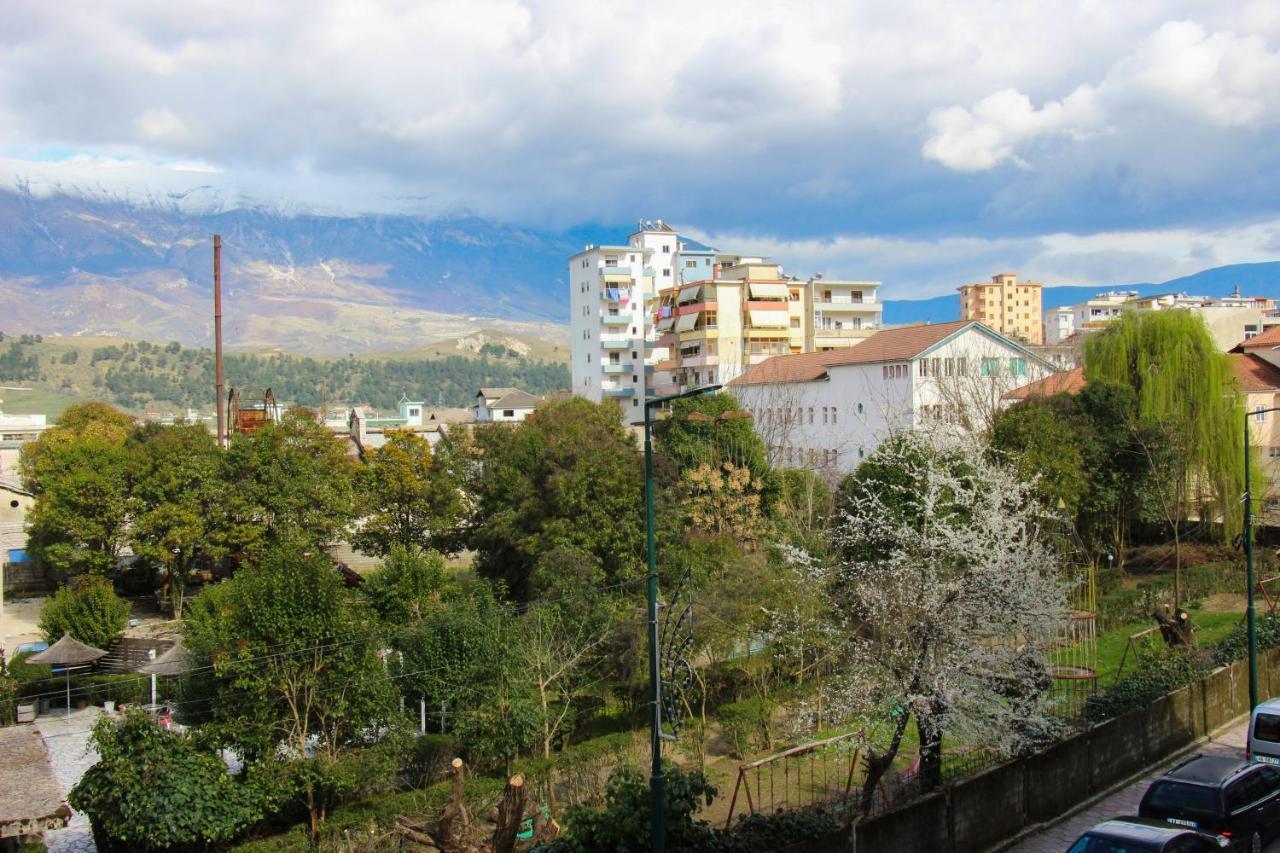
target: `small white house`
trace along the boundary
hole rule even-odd
[[[975,321],[904,327],[880,331],[850,349],[777,356],[756,365],[729,384],[728,389],[752,415],[756,430],[765,442],[774,465],[825,470],[837,476],[851,470],[893,432],[910,429],[939,429],[949,433],[985,429],[1003,405],[1008,392],[1054,373],[1054,367],[1026,347]]]
[[[518,422],[524,420],[536,407],[539,400],[531,394],[515,388],[482,388],[477,392],[474,408],[474,419],[475,423],[496,422]]]

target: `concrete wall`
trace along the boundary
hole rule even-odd
[[[34,562],[6,563],[3,568],[4,578],[3,591],[6,596],[14,594],[50,591],[56,587],[46,576],[43,570],[37,568]]]
[[[1159,699],[1147,707],[1095,726],[1032,756],[1006,763],[941,791],[857,825],[855,849],[860,853],[876,851],[928,850],[943,853],[967,853],[984,850],[1036,824],[1051,820],[1079,803],[1105,791],[1248,711],[1247,662],[1241,661],[1216,670],[1194,684]],[[1280,649],[1271,649],[1259,655],[1259,698],[1280,695]]]

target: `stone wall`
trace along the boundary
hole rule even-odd
[[[1248,663],[1240,661],[1212,672],[1194,684],[1164,697],[1147,707],[1093,727],[1032,756],[1003,764],[955,785],[857,825],[854,841],[857,853],[885,851],[927,850],[942,853],[971,853],[987,849],[1024,829],[1053,819],[1095,795],[1100,794],[1248,711]],[[1280,648],[1259,654],[1259,698],[1280,694]]]

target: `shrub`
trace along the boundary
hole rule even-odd
[[[39,627],[48,643],[56,642],[65,633],[82,643],[108,650],[122,634],[127,624],[130,610],[130,604],[116,595],[110,581],[98,576],[85,575],[60,588],[40,609]]]
[[[1190,650],[1173,649],[1156,653],[1147,653],[1139,656],[1137,668],[1107,688],[1091,696],[1086,702],[1084,712],[1086,719],[1092,722],[1100,722],[1146,706],[1163,696],[1187,686],[1202,676],[1203,670],[1195,652]]]
[[[406,748],[401,772],[406,784],[412,788],[422,788],[440,781],[443,773],[451,760],[458,754],[456,745],[452,737],[442,734],[426,734],[411,738]]]
[[[1246,657],[1248,648],[1247,624],[1243,621],[1234,627],[1231,633],[1221,641],[1213,650],[1213,660],[1215,665],[1220,666],[1228,665],[1234,661]],[[1257,639],[1259,651],[1280,646],[1280,618],[1264,615],[1257,618]]]
[[[94,674],[72,679],[72,699],[85,698],[90,705],[101,705],[106,701],[112,701],[118,704],[143,704],[149,701],[150,695],[149,679],[145,676],[136,674]]]
[[[774,706],[771,701],[755,698],[727,704],[720,707],[717,714],[722,726],[723,735],[734,756],[740,759],[757,750],[766,749],[772,745],[772,718]]]
[[[1096,574],[1096,592],[1100,599],[1120,590],[1123,584],[1124,576],[1124,571],[1118,567],[1114,568],[1097,569]]]
[[[231,840],[260,819],[272,801],[266,790],[251,782],[237,782],[217,755],[201,750],[190,735],[163,730],[141,711],[130,711],[122,721],[105,716],[96,723],[91,740],[101,759],[86,772],[67,797],[72,807],[89,815],[99,851],[171,850],[202,847]]]

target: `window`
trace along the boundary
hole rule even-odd
[[[1021,377],[1026,375],[1026,362],[1025,358],[1019,357],[1010,358],[1010,374],[1015,377]]]
[[[792,317],[790,320],[790,326],[792,329],[796,329],[800,328],[800,318],[796,317]]]
[[[918,363],[919,367],[918,373],[922,377],[929,377],[929,364],[927,359],[923,359]]]
[[[1175,813],[1182,811],[1187,818],[1216,819],[1219,811],[1217,794],[1215,790],[1203,786],[1169,781],[1157,782],[1149,791],[1147,803],[1153,810],[1163,813]]]
[[[810,406],[808,409],[808,423],[813,425],[814,421],[814,407]]]
[[[664,268],[663,271],[663,276],[666,277],[670,277],[671,275],[671,269],[669,268]]]
[[[1253,735],[1255,739],[1273,743],[1280,743],[1280,715],[1258,713],[1254,725]]]
[[[514,410],[510,409],[505,409],[507,410],[503,410],[503,417],[509,418],[514,417]]]
[[[638,407],[638,399],[633,398],[631,402],[633,407]]]
[[[685,264],[685,268],[696,268],[697,265],[696,260],[686,260]]]
[[[828,421],[828,407],[823,405],[822,410],[822,423],[827,425]]]
[[[955,367],[955,358],[946,358],[944,362],[944,376],[950,377],[954,375]]]
[[[858,402],[857,407],[857,412],[859,415],[863,414],[863,404]]]
[[[962,377],[967,375],[967,362],[966,357],[962,356],[957,359],[957,375]]]
[[[704,313],[704,328],[717,328],[717,311],[708,311]]]
[[[837,407],[832,406],[830,410],[831,422],[834,425],[837,421]]]
[[[671,247],[668,245],[664,245],[662,249],[663,253],[670,253]]]
[[[790,301],[800,301],[800,291],[794,289],[790,291]]]
[[[999,359],[992,357],[984,357],[981,361],[981,375],[984,377],[990,377],[999,375]]]

